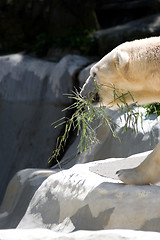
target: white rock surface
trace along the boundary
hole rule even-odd
[[[134,167],[142,161],[151,151],[137,154],[125,159],[121,158],[108,159],[84,164],[78,164],[68,170],[58,169],[54,171],[50,170],[27,169],[18,172],[9,184],[3,203],[0,209],[0,224],[1,228],[18,228],[14,230],[0,230],[0,239],[5,240],[15,240],[25,239],[29,240],[72,239],[87,239],[85,240],[94,239],[115,239],[119,240],[124,239],[159,239],[160,223],[160,213],[159,209],[160,201],[160,188],[158,184],[154,186],[131,186],[125,185],[118,180],[115,173],[118,169],[126,167]],[[142,230],[140,231],[130,231],[132,230]]]
[[[20,54],[12,54],[14,55],[2,56],[0,58],[0,140],[0,194],[0,203],[6,188],[9,181],[17,171],[26,168],[46,168],[48,160],[56,144],[56,138],[59,136],[62,126],[55,129],[51,124],[66,115],[66,112],[62,111],[67,105],[70,105],[71,101],[64,93],[71,93],[75,82],[75,76],[79,70],[88,63],[90,62],[87,58],[74,55],[67,55],[57,63],[34,58]]]
[[[83,165],[76,165],[70,169],[51,175],[44,181],[34,195],[24,216],[20,222],[17,228],[42,228],[42,227],[62,232],[70,232],[80,230],[90,230],[113,229],[131,229],[151,231],[160,231],[160,213],[159,209],[160,201],[160,190],[159,186],[130,186],[119,184],[119,181],[107,177],[103,177],[94,173],[100,163],[99,162],[96,168],[94,163],[91,163]],[[103,168],[108,168],[107,161]],[[118,170],[120,166],[117,161],[116,167],[117,165]],[[124,160],[118,160],[121,162]],[[100,167],[102,170],[102,165]],[[115,166],[115,171],[117,170]]]
[[[70,93],[73,88],[73,78],[82,67],[86,65],[90,62],[87,58],[75,55],[67,55],[63,58],[57,63],[38,59],[30,57],[25,55],[19,54],[12,54],[14,55],[2,56],[0,58],[0,95],[3,100],[18,102],[16,101],[26,102],[24,101],[30,102],[43,100],[46,102],[51,102],[57,104],[60,102],[65,105],[71,101],[65,96],[64,97],[64,93]]]
[[[134,230],[110,230],[90,231],[77,231],[73,233],[65,234],[57,233],[47,229],[30,229],[24,230],[26,229],[18,230],[20,229],[16,230],[0,230],[0,239],[3,240],[83,240],[134,240],[159,240],[160,238],[160,233],[154,232],[132,231]]]
[[[159,209],[160,201],[160,186],[128,186],[119,182],[115,173],[119,169],[124,167],[133,167],[142,161],[150,152],[136,155],[126,159],[110,159],[84,164],[78,164],[67,170],[52,171],[40,170],[27,170],[17,173],[16,182],[13,178],[7,192],[1,210],[0,220],[1,228],[8,228],[17,227],[18,229],[45,228],[50,229],[54,231],[68,233],[73,231],[84,230],[119,229],[127,229],[151,231],[160,231],[160,213]],[[9,199],[13,199],[10,204]]]
[[[55,172],[50,170],[30,169],[25,169],[18,172],[17,172],[8,185],[3,201],[0,207],[0,228],[15,228],[25,213],[27,209],[28,205],[37,189],[41,184],[49,175],[54,173]]]

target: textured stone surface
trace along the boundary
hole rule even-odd
[[[76,165],[68,170],[58,169],[56,171],[50,170],[26,169],[17,173],[11,181],[7,189],[5,197],[0,209],[0,228],[18,228],[16,229],[0,230],[0,239],[7,240],[18,240],[25,239],[30,240],[35,239],[40,240],[59,239],[115,239],[119,240],[124,239],[159,239],[160,219],[160,213],[159,209],[160,199],[160,189],[159,184],[150,186],[131,186],[122,184],[114,173],[119,169],[133,167],[142,162],[150,152],[143,153],[134,155],[126,159],[120,158],[109,159],[83,164]],[[104,230],[106,229],[117,229],[115,230]],[[140,231],[132,231],[134,230],[142,230]]]
[[[158,211],[160,202],[160,190],[159,186],[131,186],[119,184],[120,181],[105,177],[105,178],[94,172],[89,170],[94,163],[90,163],[83,165],[76,165],[72,168],[49,176],[41,185],[36,192],[30,203],[26,212],[19,224],[17,228],[41,228],[43,227],[62,232],[70,232],[80,230],[90,230],[113,229],[136,229],[150,231],[159,231],[160,227],[160,211]],[[118,161],[114,170],[116,171],[118,167]],[[107,169],[107,164],[103,167]]]
[[[65,115],[67,113],[62,111],[70,102],[67,96],[64,96],[64,93],[71,93],[74,83],[74,77],[81,68],[87,64],[88,59],[86,58],[74,55],[67,55],[57,63],[42,60],[19,54],[14,54],[12,55],[0,57],[0,118],[0,179],[1,183],[0,188],[0,200],[1,200],[8,182],[18,170],[26,168],[34,167],[38,168],[47,166],[48,159],[50,156],[54,147],[62,127],[55,129],[50,125]]]
[[[152,0],[152,2],[149,0],[133,1],[135,0],[106,0],[108,1],[102,0],[98,0],[97,3],[97,8],[96,10],[99,22],[102,29],[107,28],[113,26],[120,25],[124,23],[128,23],[128,22],[133,20],[138,19],[157,13],[159,13],[160,8],[160,4],[159,0]]]
[[[0,208],[0,228],[15,228],[25,213],[27,209],[29,203],[33,196],[35,192],[41,184],[49,175],[54,173],[55,172],[50,170],[30,169],[25,169],[18,172],[17,172],[8,185],[3,201]]]
[[[140,163],[150,152],[146,152],[132,156],[126,159],[108,159],[85,164],[79,164],[67,170],[59,170],[55,171],[47,170],[24,170],[18,173],[12,180],[9,185],[2,205],[0,211],[0,222],[1,228],[12,228],[16,227],[20,229],[26,229],[45,228],[64,233],[81,230],[123,229],[127,229],[151,231],[159,231],[160,227],[160,213],[159,209],[160,199],[160,189],[159,185],[151,186],[130,186],[120,183],[115,174],[116,171],[124,167],[133,167]]]
[[[160,236],[160,233],[154,232],[132,231],[134,230],[111,230],[91,231],[77,231],[73,233],[65,234],[59,234],[47,229],[32,229],[23,230],[25,229],[21,230],[0,230],[0,238],[4,240],[56,240],[82,240],[80,239],[87,240],[98,240],[96,239],[103,240],[143,240],[141,239],[150,240],[159,240]]]
[[[98,42],[99,53],[101,56],[106,54],[114,48],[118,46],[118,45],[122,43],[130,40],[139,39],[152,36],[158,36],[160,33],[159,22],[160,24],[160,18],[159,14],[155,14],[147,17],[142,18],[132,21],[128,22],[124,24],[115,26],[107,29],[103,29],[98,31],[95,33],[95,37],[97,38]]]
[[[67,55],[63,58],[57,63],[42,60],[19,54],[14,54],[12,55],[4,56],[0,57],[0,68],[1,72],[0,79],[0,96],[3,100],[17,102],[24,102],[31,103],[35,101],[51,102],[57,105],[60,103],[65,105],[70,102],[68,98],[63,94],[71,92],[73,85],[73,78],[78,71],[90,61],[87,58],[75,55]]]

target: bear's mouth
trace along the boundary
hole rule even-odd
[[[84,98],[84,100],[89,101],[91,103],[92,103],[93,106],[98,105],[96,104],[100,103],[101,99],[99,93],[98,92],[94,93],[88,93],[88,94],[84,96],[83,94],[82,96],[82,92],[80,93],[82,98]]]
[[[100,102],[100,97],[97,91],[92,98],[92,104],[94,105]]]

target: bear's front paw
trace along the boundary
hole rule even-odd
[[[121,181],[125,183],[125,184],[134,185],[148,185],[149,183],[147,178],[145,174],[141,172],[139,172],[137,168],[132,168],[134,169],[123,169],[116,172],[116,173]]]

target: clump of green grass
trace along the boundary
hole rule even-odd
[[[94,107],[92,103],[92,97],[88,99],[82,98],[77,90],[71,94],[67,96],[75,102],[71,105],[62,111],[75,110],[71,118],[64,117],[54,123],[54,127],[56,128],[61,125],[65,124],[65,129],[63,135],[60,137],[58,137],[56,147],[52,155],[49,160],[49,162],[55,159],[60,166],[59,160],[58,159],[62,150],[64,150],[64,146],[65,146],[71,130],[77,131],[77,136],[80,136],[80,139],[77,151],[81,153],[87,150],[88,147],[92,144],[98,143],[99,141],[97,138],[96,131],[100,126],[104,125],[109,128],[112,133],[114,137],[118,137],[115,131],[115,124],[109,116],[106,111],[106,107],[101,106],[99,107]],[[128,105],[126,101],[126,96],[132,99],[134,105],[136,104],[130,92],[124,94],[119,92],[116,88],[113,87],[114,101],[119,100],[120,104],[117,104],[118,107],[124,115],[125,123],[124,129],[127,131],[128,128],[132,126],[134,132],[138,132],[138,120],[140,113],[134,110],[134,108]],[[94,123],[96,119],[100,120],[97,126],[94,128]]]
[[[77,152],[83,152],[87,150],[88,146],[90,146],[90,145],[98,142],[98,140],[96,136],[96,131],[105,121],[105,125],[109,127],[113,134],[115,136],[113,127],[111,119],[107,115],[104,107],[97,108],[93,107],[92,103],[92,99],[87,99],[87,100],[81,97],[81,96],[76,89],[76,91],[69,95],[67,96],[70,98],[75,102],[70,106],[64,109],[63,111],[73,110],[74,109],[75,111],[69,120],[68,118],[64,117],[53,123],[54,127],[56,128],[61,125],[65,124],[65,129],[63,135],[60,137],[58,137],[56,147],[49,161],[52,161],[52,159],[56,159],[56,160],[59,164],[58,158],[60,155],[61,150],[63,150],[69,136],[71,130],[75,131],[76,129],[77,133],[77,136],[80,136],[80,141],[78,147]],[[95,120],[100,118],[102,119],[103,117],[103,121],[101,120],[99,124],[94,129],[93,125]]]
[[[152,114],[155,114],[157,118],[159,115],[160,117],[160,103],[155,103],[151,104],[143,106],[146,110],[146,115],[148,116]]]
[[[139,118],[140,120],[141,127],[143,130],[143,116],[141,112],[139,110],[139,106],[137,102],[136,103],[132,95],[129,91],[125,93],[121,93],[114,87],[113,86],[114,102],[118,100],[119,100],[120,103],[117,103],[117,107],[121,110],[121,114],[123,114],[125,125],[124,123],[124,128],[126,133],[129,127],[133,130],[135,134],[138,133],[139,124],[138,123]],[[126,97],[130,97],[131,101],[132,101],[132,105],[129,105],[126,101]],[[122,122],[122,117],[121,120]],[[138,108],[135,108],[136,107]]]

